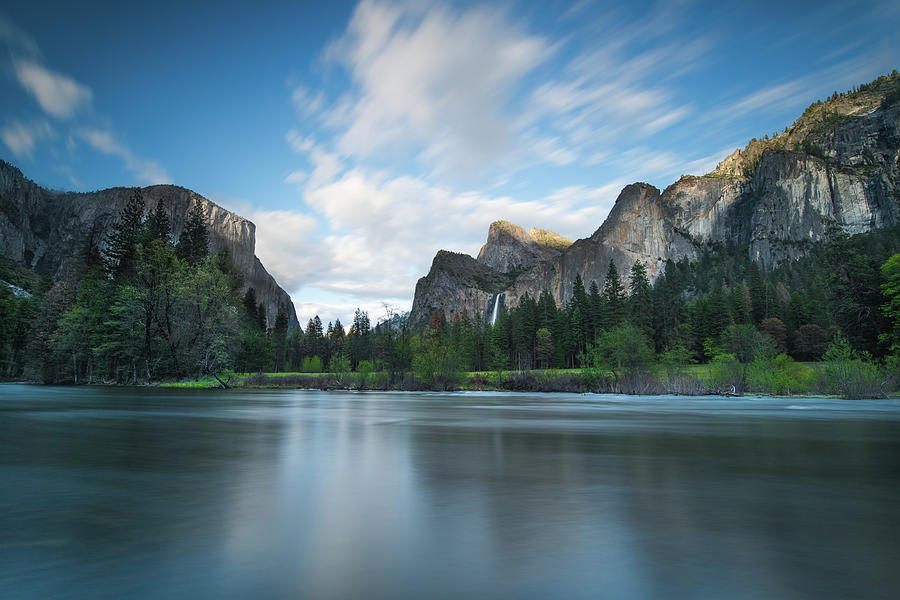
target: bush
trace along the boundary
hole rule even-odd
[[[745,365],[741,363],[735,355],[730,353],[716,355],[709,364],[709,385],[712,389],[721,393],[730,393],[739,394],[743,393],[745,387],[746,371]]]
[[[330,372],[335,373],[349,373],[351,369],[350,362],[348,358],[342,356],[338,356],[331,359],[329,367]]]
[[[775,356],[776,343],[770,336],[759,333],[753,325],[747,324],[735,324],[727,327],[721,335],[720,342],[726,354],[730,354],[740,363],[748,364],[758,357],[763,356]]]
[[[888,384],[888,377],[878,366],[861,357],[853,351],[847,339],[837,334],[823,357],[824,362],[821,369],[820,375],[823,384],[828,393],[836,394],[847,399],[880,398],[886,397],[886,388]]]
[[[463,376],[459,356],[455,349],[449,344],[433,338],[422,338],[415,342],[412,367],[416,377],[427,386],[435,390],[448,390],[455,389],[462,380]]]
[[[811,390],[815,377],[814,371],[795,361],[790,357],[782,353],[773,359],[765,358],[756,359],[749,367],[747,371],[747,388],[755,392],[759,392],[782,395],[796,393],[807,393]]]
[[[321,359],[317,355],[312,357],[304,357],[301,362],[300,371],[306,373],[317,373],[322,372],[322,363]]]

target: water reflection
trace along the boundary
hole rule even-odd
[[[895,507],[900,485],[900,402],[874,402],[691,399],[552,396],[270,392],[194,394],[143,390],[69,389],[4,386],[0,389],[0,535],[0,596],[28,598],[171,597],[447,598],[464,596],[525,598],[668,597],[896,597],[900,591],[899,515]]]

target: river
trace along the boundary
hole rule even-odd
[[[813,399],[644,397],[501,393],[355,393],[281,390],[194,392],[141,389],[1,385],[0,394],[0,598],[387,598],[899,598],[900,590],[900,400],[854,401]]]

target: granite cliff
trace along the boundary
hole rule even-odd
[[[46,277],[60,281],[91,240],[102,247],[105,235],[133,192],[133,188],[118,187],[88,193],[58,192],[45,189],[24,177],[20,170],[0,160],[0,254]],[[162,198],[171,223],[173,235],[177,239],[184,227],[187,213],[193,202],[201,202],[208,216],[210,249],[213,253],[226,248],[235,267],[244,277],[244,290],[253,286],[258,300],[265,306],[269,326],[273,325],[280,304],[287,306],[291,328],[299,324],[290,297],[267,271],[255,254],[255,225],[246,219],[228,211],[191,190],[173,185],[156,185],[141,189],[147,210],[153,209]]]
[[[542,261],[560,255],[572,242],[560,235],[548,230],[533,228],[526,232],[522,227],[503,220],[493,222],[489,229],[487,242],[481,249],[477,258],[478,263],[502,272],[506,272],[530,267]]]
[[[493,225],[476,264],[490,272],[470,273],[463,268],[465,260],[458,258],[454,269],[448,270],[438,254],[427,276],[419,280],[411,314],[412,322],[420,322],[437,308],[450,320],[462,314],[483,315],[500,293],[506,306],[514,306],[525,293],[535,296],[547,289],[560,304],[569,300],[576,274],[588,284],[594,280],[602,287],[610,260],[623,275],[637,260],[645,263],[653,280],[667,260],[693,259],[715,242],[745,246],[751,258],[767,270],[804,255],[812,243],[823,239],[834,226],[851,235],[900,223],[900,77],[896,71],[854,91],[812,104],[790,128],[771,138],[755,139],[726,158],[709,175],[685,176],[662,191],[643,182],[624,187],[606,219],[594,233],[548,255],[539,254],[522,234],[524,230],[508,224],[496,233]]]

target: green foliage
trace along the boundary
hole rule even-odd
[[[667,376],[680,376],[684,374],[687,366],[693,361],[691,354],[684,346],[676,346],[676,347],[668,349],[659,355],[659,361],[665,369]]]
[[[833,340],[823,357],[821,376],[829,392],[849,399],[872,398],[882,398],[886,396],[886,389],[887,379],[884,373],[876,366],[853,350],[848,339],[838,334]]]
[[[39,302],[38,298],[17,297],[4,286],[0,286],[0,379],[9,379],[19,376],[24,368],[26,347],[31,323],[35,315]]]
[[[142,243],[147,244],[151,241],[157,240],[167,244],[171,242],[171,227],[163,199],[159,198],[156,207],[148,214],[145,222],[144,233],[142,237]]]
[[[816,379],[815,371],[795,361],[787,355],[783,353],[773,358],[765,357],[758,357],[750,364],[747,370],[747,378],[748,388],[752,391],[780,395],[807,393],[811,391]]]
[[[252,372],[256,373],[269,371],[274,363],[274,348],[269,337],[258,329],[245,327],[241,334],[239,341],[239,347],[236,359],[237,370],[244,372]]]
[[[178,257],[192,265],[198,264],[206,258],[209,252],[208,227],[207,217],[204,206],[200,203],[199,199],[195,199],[188,213],[184,228],[179,237],[177,248]]]
[[[881,306],[881,311],[887,321],[884,333],[880,334],[880,341],[888,346],[893,360],[900,360],[900,253],[895,253],[881,267],[884,282],[881,287],[884,302]]]
[[[375,370],[374,363],[368,360],[363,360],[358,363],[355,378],[355,387],[358,389],[362,389],[366,388],[371,373]]]
[[[323,368],[321,358],[318,356],[314,356],[310,357],[303,357],[300,368],[300,372],[307,373],[315,373],[322,372]],[[347,370],[349,370],[349,365],[347,365]]]
[[[708,379],[710,387],[720,392],[741,394],[744,390],[746,378],[746,365],[739,360],[734,354],[728,353],[716,355],[709,364]]]
[[[550,359],[552,355],[554,346],[551,332],[548,328],[543,327],[538,329],[535,335],[535,352],[537,360],[537,368],[541,369],[545,369],[549,364]]]
[[[602,295],[602,304],[594,309],[600,313],[600,329],[609,330],[617,328],[626,318],[626,297],[625,290],[614,263],[610,260],[607,272]]]
[[[121,281],[133,277],[137,264],[137,245],[143,240],[145,231],[144,227],[143,214],[145,206],[143,196],[140,188],[135,188],[117,220],[106,237],[106,249],[103,256],[103,261],[108,275],[117,280]]]
[[[797,357],[802,360],[813,361],[819,360],[826,350],[828,346],[829,340],[827,331],[818,325],[814,324],[808,324],[798,328],[795,335],[794,350]]]
[[[12,284],[25,290],[34,295],[41,296],[51,287],[51,283],[37,274],[17,264],[4,256],[0,256],[0,280]],[[7,287],[0,284],[0,290],[7,291],[2,288]]]
[[[884,96],[880,105],[881,109],[886,109],[896,105],[900,102],[900,87],[898,87],[888,93]]]
[[[595,344],[590,344],[585,359],[589,364],[589,368],[599,368],[609,371],[617,378],[626,373],[645,371],[654,362],[654,354],[647,339],[641,331],[629,323],[604,332],[598,337]]]
[[[412,366],[415,376],[424,384],[430,388],[440,390],[451,390],[463,379],[457,352],[451,345],[437,338],[415,336],[412,341],[413,347],[413,357]]]
[[[626,312],[628,321],[640,330],[647,339],[652,339],[654,334],[653,325],[653,317],[651,309],[652,303],[652,290],[644,263],[637,261],[632,267],[630,277],[630,293],[626,303]]]
[[[775,342],[768,336],[762,335],[751,324],[730,325],[721,335],[720,344],[724,351],[743,364],[748,364],[757,358],[775,356]]]
[[[330,361],[329,368],[330,372],[335,373],[347,373],[351,371],[349,359],[343,356],[337,356]]]

